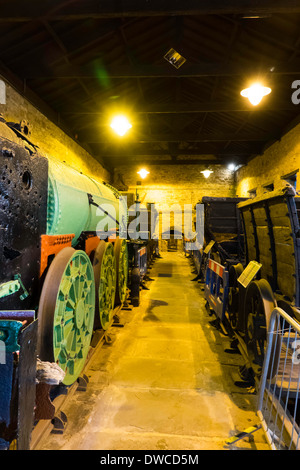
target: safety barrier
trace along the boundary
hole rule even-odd
[[[300,390],[300,324],[280,308],[275,308],[272,313],[269,324],[267,343],[262,374],[260,384],[258,400],[258,416],[271,449],[276,450],[300,450],[300,410],[298,406],[298,402]]]
[[[206,275],[204,293],[206,299],[210,306],[214,311],[221,321],[223,321],[225,316],[226,306],[228,296],[229,286],[229,274],[225,267],[213,260],[209,258],[206,270]]]

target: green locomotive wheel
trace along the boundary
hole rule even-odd
[[[128,277],[128,254],[127,241],[118,237],[115,242],[114,246],[116,261],[117,272],[116,291],[115,305],[122,305],[126,300]]]
[[[112,323],[116,289],[116,263],[113,244],[112,243],[101,240],[97,248],[94,253],[93,260],[93,265],[96,288],[96,311],[98,311],[98,316],[96,313],[95,323],[95,327],[100,327],[104,330],[107,330]]]
[[[95,288],[93,268],[89,259],[85,252],[68,247],[60,251],[55,257],[51,264],[45,279],[41,296],[38,315],[39,319],[39,341],[38,348],[40,359],[57,363],[65,373],[63,383],[68,386],[75,382],[79,376],[84,366],[90,345],[93,329],[95,310]]]

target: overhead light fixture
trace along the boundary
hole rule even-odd
[[[227,168],[228,168],[229,171],[234,172],[236,168],[236,165],[234,163],[230,163],[232,164],[229,164]]]
[[[203,174],[205,178],[208,178],[213,171],[209,169],[207,169],[200,172]]]
[[[270,14],[256,14],[258,15],[252,14],[254,15],[244,15],[240,18],[245,19],[263,19],[270,18],[273,16]]]
[[[242,96],[248,98],[251,104],[255,106],[259,104],[264,96],[265,96],[271,93],[271,88],[262,86],[260,83],[255,83],[248,88],[242,90],[241,93]]]
[[[126,117],[122,115],[119,115],[114,117],[110,125],[111,128],[120,136],[124,136],[126,133],[132,126]]]
[[[178,53],[175,49],[172,48],[165,54],[164,58],[169,62],[175,67],[178,69],[181,66],[186,62],[186,59]]]
[[[142,169],[138,172],[137,172],[143,180],[144,179],[146,178],[146,177],[149,173],[150,172],[145,169]]]

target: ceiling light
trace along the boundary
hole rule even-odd
[[[250,14],[248,15],[246,14],[241,16],[242,19],[267,19],[272,17],[272,15],[270,14]]]
[[[235,172],[236,167],[234,163],[230,163],[232,164],[229,164],[227,168],[228,168],[228,170],[233,172],[234,170]]]
[[[213,171],[208,169],[204,170],[200,172],[203,173],[204,177],[207,178],[209,177],[212,172],[213,174]]]
[[[140,176],[143,180],[149,173],[146,169],[142,169],[138,172],[137,172]]]
[[[172,48],[165,54],[164,58],[169,62],[175,67],[178,69],[178,68],[186,62],[186,59],[182,56],[176,51]]]
[[[122,136],[126,135],[125,134],[132,126],[126,117],[121,115],[119,115],[114,117],[110,125],[110,126],[118,135]]]
[[[248,98],[251,103],[251,104],[255,106],[259,104],[263,97],[267,95],[272,91],[270,87],[265,87],[258,83],[255,83],[250,87],[241,91],[241,95]]]

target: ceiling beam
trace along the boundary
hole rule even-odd
[[[222,0],[186,0],[182,2],[171,0],[149,0],[141,4],[141,0],[128,0],[99,2],[99,0],[86,0],[82,2],[75,1],[63,2],[59,0],[43,0],[43,2],[39,1],[29,2],[20,1],[8,2],[2,2],[0,22],[18,22],[31,21],[39,19],[56,20],[54,21],[66,20],[71,21],[92,18],[136,17],[155,16],[165,16],[208,15],[212,14],[219,15],[228,14],[251,15],[263,15],[277,13],[300,13],[300,4],[298,0],[230,0],[226,1]]]
[[[229,158],[236,157],[237,160],[242,160],[246,157],[253,154],[259,155],[262,150],[261,146],[255,145],[249,145],[245,148],[240,150],[227,148],[217,148],[211,145],[204,144],[198,149],[178,149],[172,152],[172,156],[202,156],[214,159],[216,156],[224,158]],[[113,159],[124,158],[130,158],[159,157],[159,156],[163,157],[170,156],[171,154],[169,149],[149,149],[145,148],[140,150],[135,148],[121,149],[123,148],[117,149],[94,147],[92,154],[97,158],[101,158],[105,159],[109,158]]]
[[[202,133],[201,135],[189,134],[184,133],[176,135],[176,133],[168,134],[144,135],[133,135],[134,142],[146,143],[165,142],[197,142],[201,143],[234,141],[239,142],[264,142],[276,139],[276,136],[270,134],[258,132],[252,135],[247,133],[242,134],[234,133],[223,133],[225,134],[219,133],[213,134],[214,133],[206,134]],[[120,142],[111,138],[109,139],[107,135],[102,135],[96,131],[88,131],[79,135],[79,140],[82,140],[91,144],[104,143],[117,144]],[[133,142],[128,141],[127,145],[130,147]]]
[[[204,166],[223,165],[227,165],[232,160],[225,161],[220,159],[212,160],[214,159],[208,160],[209,159],[204,160],[198,159],[188,159],[176,160],[170,159],[152,160],[148,159],[128,160],[121,159],[119,160],[115,160],[111,162],[106,162],[111,169],[121,166],[145,165],[149,166],[168,165],[200,165]],[[248,163],[245,160],[244,162],[240,162],[240,164],[245,165]]]
[[[43,21],[42,23],[45,28],[56,44],[61,51],[63,55],[62,59],[66,62],[68,66],[71,66],[70,62],[67,56],[68,51],[67,50],[62,41],[51,26],[47,21]],[[82,79],[78,77],[77,80],[79,84],[83,90],[86,95],[91,99],[92,97],[91,93],[88,87],[84,84]]]
[[[207,149],[172,149],[172,152],[168,149],[159,150],[155,149],[142,149],[140,150],[134,147],[127,150],[125,149],[120,149],[116,151],[109,149],[102,149],[96,148],[92,155],[97,158],[99,157],[115,159],[121,158],[152,157],[157,157],[159,156],[164,157],[172,155],[177,157],[178,156],[206,156],[211,155],[211,159],[216,158],[215,156],[208,153]],[[238,161],[243,158],[247,155],[250,155],[254,149],[254,148],[240,152],[238,156],[236,152],[226,150],[222,150],[217,152],[220,158],[230,158],[234,155],[236,156]],[[257,152],[259,150],[256,148]]]
[[[35,68],[32,64],[28,68],[24,67],[21,72],[23,77],[27,79],[40,79],[47,80],[84,78],[92,78],[99,79],[108,77],[112,79],[143,78],[194,78],[216,76],[224,77],[229,76],[248,76],[255,73],[275,75],[296,75],[300,73],[300,61],[295,59],[289,63],[283,63],[271,62],[258,66],[256,62],[246,68],[234,64],[218,62],[216,63],[201,63],[190,65],[186,63],[178,69],[171,66],[167,62],[162,65],[135,65],[137,64],[117,66],[101,67],[96,63],[86,66],[79,67],[67,65],[56,67],[52,67],[50,71],[44,67]]]
[[[178,114],[201,113],[232,112],[279,111],[296,111],[297,106],[292,103],[290,99],[281,100],[279,101],[275,99],[271,95],[263,100],[259,106],[253,107],[248,100],[241,98],[240,100],[223,102],[219,101],[203,102],[193,102],[189,103],[183,102],[172,102],[161,104],[152,104],[148,105],[144,103],[135,103],[131,105],[132,112],[139,114]],[[92,110],[90,105],[88,110],[81,110],[78,106],[73,109],[62,110],[61,113],[64,116],[100,116],[107,111]]]

